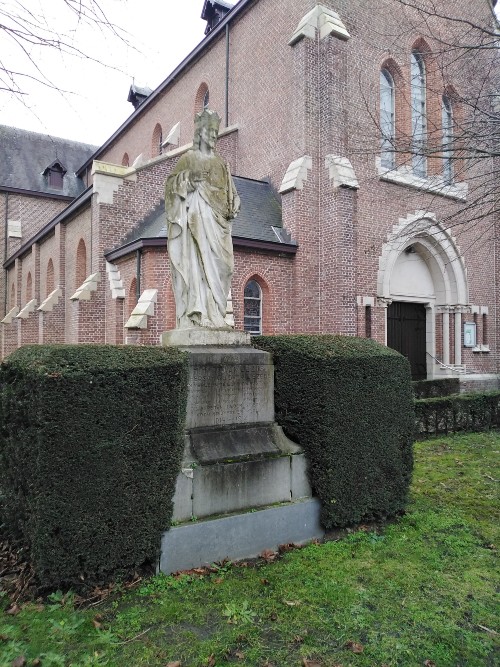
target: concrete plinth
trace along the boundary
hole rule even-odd
[[[303,501],[275,507],[173,527],[163,534],[161,545],[160,571],[167,574],[178,571],[209,564],[226,559],[234,560],[256,557],[266,549],[275,550],[282,544],[304,544],[316,539],[323,539],[324,531],[319,523],[320,505],[316,499],[308,499]]]
[[[290,542],[303,542],[322,535],[318,520],[319,511],[316,503],[312,501],[305,457],[300,447],[288,439],[274,420],[274,371],[271,354],[235,342],[243,332],[192,329],[168,332],[161,337],[164,344],[174,344],[186,351],[189,357],[188,395],[185,428],[185,448],[181,472],[178,478],[174,500],[173,522],[186,524],[173,527],[163,536],[160,569],[166,573],[226,558],[232,559],[256,556],[264,549]],[[234,342],[225,347],[218,344],[227,334]],[[262,506],[282,505],[261,511]],[[219,515],[230,515],[222,520]]]
[[[249,333],[232,329],[210,329],[197,327],[182,329],[176,329],[165,332],[161,335],[160,342],[162,346],[188,347],[195,346],[235,346],[250,345],[250,335]]]

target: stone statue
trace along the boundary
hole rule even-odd
[[[230,329],[226,321],[226,307],[233,270],[233,254],[231,233],[232,221],[239,211],[240,201],[227,164],[214,152],[221,120],[215,112],[206,109],[195,116],[195,131],[192,149],[182,156],[165,182],[165,204],[168,234],[168,246],[176,308],[177,328],[203,327],[213,329]]]

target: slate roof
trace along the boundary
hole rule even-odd
[[[24,130],[17,128],[0,125],[0,188],[8,188],[34,191],[47,194],[62,195],[70,197],[77,197],[85,188],[83,181],[75,175],[75,171],[95,152],[96,146]],[[55,162],[59,162],[66,171],[63,181],[63,189],[49,188],[47,177],[42,173]]]
[[[235,184],[241,200],[241,208],[239,214],[233,222],[232,233],[233,238],[236,238],[267,242],[277,244],[295,245],[282,225],[282,214],[281,207],[269,183],[240,177],[233,176]],[[130,232],[124,241],[124,246],[140,239],[166,238],[167,234],[164,206],[164,200]]]

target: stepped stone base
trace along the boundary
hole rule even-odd
[[[166,574],[209,564],[226,559],[233,560],[256,557],[266,549],[275,551],[283,543],[305,544],[315,539],[322,539],[325,533],[319,522],[320,504],[315,498],[302,501],[235,515],[216,518],[174,527],[163,534],[161,545],[160,571]]]
[[[187,347],[196,346],[235,346],[250,345],[250,334],[242,331],[237,331],[233,329],[207,329],[199,327],[182,329],[176,329],[165,332],[161,335],[160,342],[163,346]]]
[[[287,438],[274,420],[274,370],[270,354],[240,342],[248,335],[242,332],[193,329],[168,332],[162,336],[162,344],[177,345],[189,354],[188,396],[185,426],[185,447],[181,472],[178,476],[174,498],[173,522],[185,524],[173,527],[162,536],[160,570],[166,573],[198,566],[218,560],[255,557],[263,550],[276,548],[279,544],[293,542],[302,543],[321,536],[318,503],[311,498],[311,491],[307,476],[307,463],[301,448]],[[227,336],[234,342],[225,346],[218,343]],[[202,337],[208,344],[200,344]]]

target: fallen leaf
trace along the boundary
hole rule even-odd
[[[303,667],[321,667],[321,663],[315,660],[310,660],[306,658],[303,658]]]
[[[424,667],[436,667],[436,663],[434,661],[430,660],[425,660],[423,664],[424,664]]]
[[[293,601],[283,600],[284,604],[291,607],[300,606],[301,602],[299,601]]]
[[[7,609],[5,613],[8,615],[12,615],[14,616],[20,613],[21,609],[18,604],[14,604],[8,609]]]
[[[214,583],[217,584],[221,584],[224,580],[223,578],[219,577],[215,579],[214,578]]]
[[[288,552],[297,549],[298,547],[296,544],[292,543],[289,543],[285,544],[279,545],[278,550],[280,554]]]
[[[239,660],[243,660],[245,657],[243,653],[238,651],[239,652],[235,652],[235,658],[236,656]]]
[[[271,621],[276,621],[278,618],[278,616],[276,612],[272,612],[269,617]]]
[[[354,642],[355,641],[349,641],[345,644],[346,648],[350,649],[353,653],[359,654],[363,652],[364,651],[364,647],[362,644]]]
[[[293,639],[294,643],[299,644],[303,642],[304,641],[304,637],[299,635],[295,635]]]
[[[171,662],[167,663],[166,667],[182,667],[181,662],[179,661],[174,661],[176,662]]]
[[[207,667],[215,667],[216,663],[215,657],[212,653],[211,657],[210,655],[207,662]]]
[[[31,664],[31,667],[40,667],[42,664],[42,662],[40,658],[37,658],[33,660]]]
[[[24,667],[27,663],[25,656],[20,656],[16,658],[16,659],[12,661],[11,666],[12,667]]]
[[[102,623],[95,617],[92,621],[94,628],[98,630],[102,628]]]
[[[264,578],[260,579],[260,581],[261,584],[266,586],[270,585],[270,581],[267,579]]]
[[[272,551],[273,550],[265,549],[260,555],[261,558],[267,561],[271,561],[275,560],[277,556],[276,552]]]

